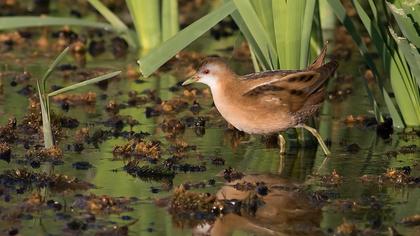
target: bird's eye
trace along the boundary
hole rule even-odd
[[[202,72],[204,74],[209,74],[211,72],[207,69]]]

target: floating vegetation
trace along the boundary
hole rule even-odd
[[[52,96],[52,101],[56,102],[57,103],[66,103],[70,105],[92,105],[96,103],[97,96],[95,92],[86,92],[88,93],[74,94],[60,94],[53,97]]]
[[[355,224],[344,221],[341,225],[337,226],[336,230],[335,231],[336,235],[344,236],[347,235],[359,235],[361,232],[357,227]]]
[[[196,150],[196,146],[195,145],[191,145],[181,140],[176,140],[174,144],[170,146],[168,151],[173,155],[176,157],[181,157],[186,156],[186,153],[190,151]]]
[[[115,155],[128,156],[133,156],[154,159],[159,159],[162,153],[161,151],[160,142],[156,141],[142,140],[130,140],[129,142],[123,145],[116,146],[113,148],[113,152]]]
[[[128,205],[135,203],[135,199],[131,198],[123,197],[113,197],[104,195],[98,196],[94,194],[88,195],[77,195],[76,198],[72,204],[72,208],[76,208],[80,210],[87,211],[93,214],[120,214],[120,213],[133,210],[134,209]]]
[[[416,214],[414,215],[413,215],[406,217],[401,220],[401,223],[409,226],[416,226],[420,225],[420,214]]]
[[[41,161],[39,162],[49,161],[53,162],[62,161],[63,155],[63,153],[59,146],[54,146],[50,148],[46,148],[32,149],[28,150],[25,156],[28,160],[35,161]]]
[[[11,150],[10,146],[6,143],[0,143],[0,158],[1,160],[5,160],[6,162],[10,162],[11,156]]]
[[[404,185],[419,186],[420,184],[420,177],[417,177],[411,176],[411,168],[408,166],[399,169],[389,168],[384,174],[380,175],[364,175],[360,178],[362,182],[369,183],[371,182],[379,184],[385,184]]]
[[[176,174],[175,172],[163,166],[148,166],[150,165],[139,166],[138,162],[136,161],[130,161],[124,166],[124,170],[131,175],[135,177],[137,177],[144,180],[152,180],[156,181],[167,180],[172,181]]]
[[[33,187],[42,188],[46,187],[56,192],[65,192],[77,190],[86,190],[93,187],[93,185],[89,183],[67,175],[57,174],[38,173],[30,171],[26,169],[16,169],[12,170],[7,170],[0,174],[0,183],[7,188],[14,189],[19,192],[23,192],[28,190]]]
[[[185,125],[180,121],[176,119],[172,119],[168,120],[165,119],[160,125],[161,129],[165,132],[174,134],[178,134],[183,133],[185,129]]]
[[[216,196],[209,193],[199,193],[188,191],[182,186],[175,188],[170,204],[170,212],[174,214],[186,213],[187,212],[193,213],[202,212],[207,213],[211,213],[216,205]]]
[[[17,136],[15,133],[17,122],[15,118],[10,118],[7,125],[3,126],[0,126],[0,142],[13,142],[16,140]]]
[[[317,176],[313,176],[320,179],[321,185],[328,187],[335,187],[342,183],[343,181],[343,177],[337,173],[338,172],[334,169],[331,174],[327,175]]]
[[[229,167],[223,171],[223,176],[226,181],[231,182],[238,179],[241,179],[244,175],[243,173],[236,170],[231,167]]]

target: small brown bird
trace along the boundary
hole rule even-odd
[[[330,153],[321,136],[315,129],[304,124],[306,120],[318,110],[324,100],[325,94],[325,84],[328,78],[333,75],[338,66],[338,62],[334,61],[323,64],[326,54],[326,45],[318,57],[306,70],[279,70],[267,71],[240,76],[233,72],[225,62],[218,58],[209,58],[199,67],[198,72],[182,84],[186,85],[196,82],[204,83],[210,87],[215,106],[224,118],[237,129],[252,134],[268,134],[283,131],[289,128],[302,127],[312,133],[317,139],[326,156]],[[285,152],[285,138],[280,134],[279,139],[281,153]]]

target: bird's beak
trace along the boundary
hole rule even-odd
[[[199,80],[199,76],[196,74],[192,76],[188,79],[182,83],[182,87],[183,86],[190,84],[191,84],[198,81]]]

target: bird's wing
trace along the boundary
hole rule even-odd
[[[243,92],[243,96],[252,97],[252,99],[256,99],[261,103],[270,106],[280,105],[288,107],[289,111],[294,112],[298,110],[303,106],[310,96],[318,92],[318,91],[322,86],[326,78],[320,78],[320,73],[316,71],[301,71],[282,76],[283,75],[277,76],[275,75],[259,79],[249,83],[247,90]]]

